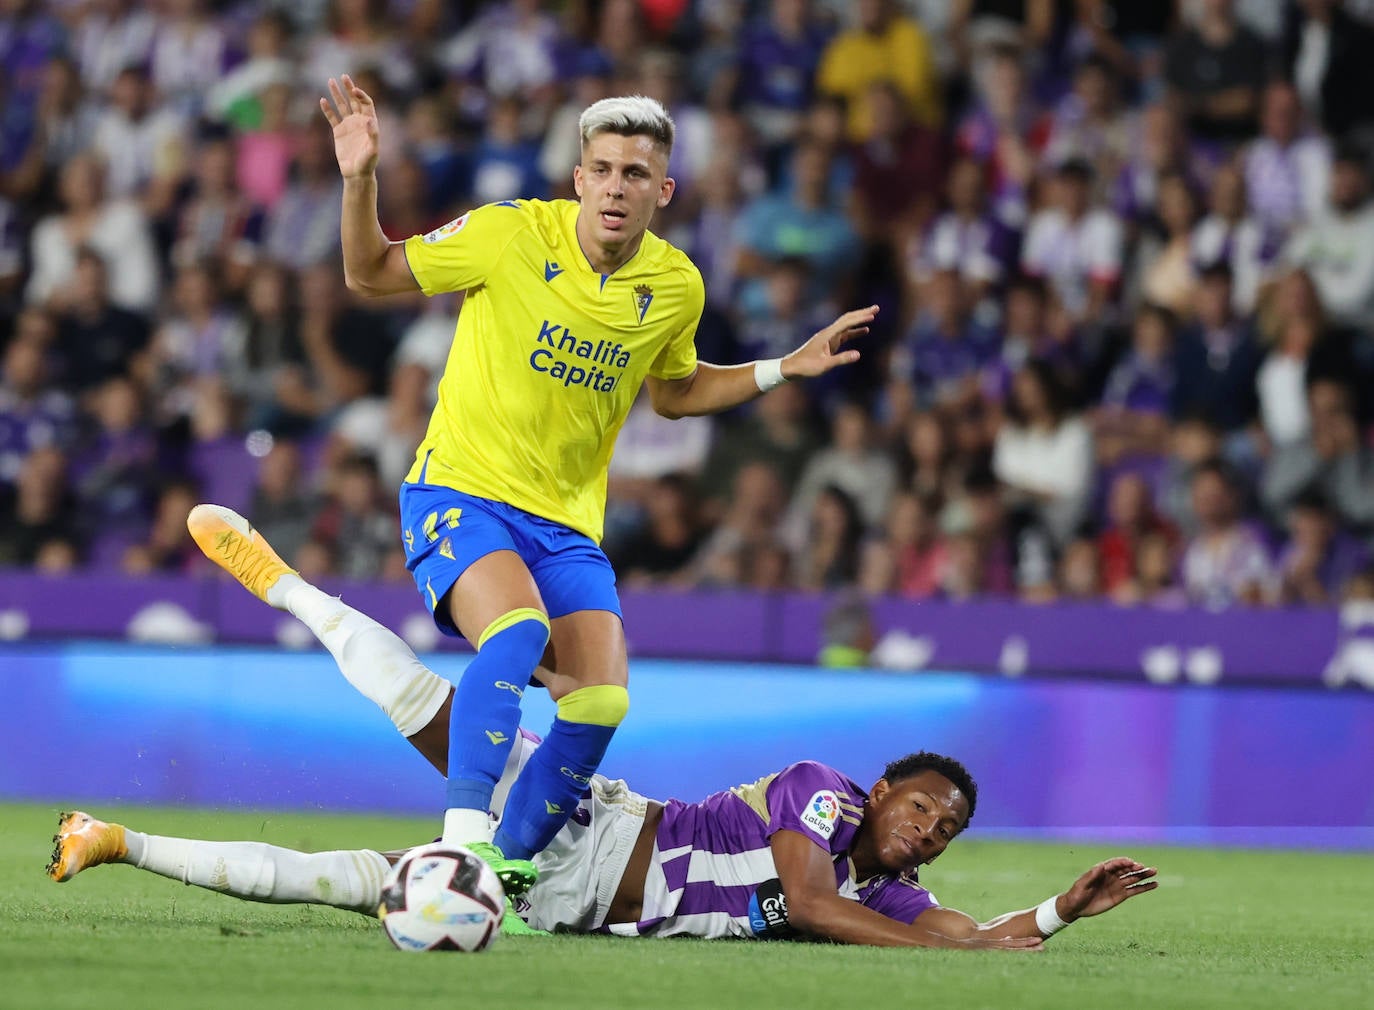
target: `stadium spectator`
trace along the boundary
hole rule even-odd
[[[340,459],[327,475],[325,497],[317,511],[312,527],[312,539],[326,546],[331,554],[330,569],[343,577],[357,580],[378,579],[389,569],[392,577],[396,576],[394,566],[389,566],[387,558],[400,554],[400,543],[395,534],[396,521],[392,511],[382,503],[389,497],[381,484],[375,459],[363,454],[350,454]]]
[[[1343,522],[1365,531],[1374,526],[1374,453],[1362,441],[1354,410],[1351,390],[1342,379],[1320,377],[1308,385],[1309,434],[1302,439],[1278,446],[1267,461],[1261,487],[1264,505],[1276,521],[1282,518],[1295,500],[1306,490],[1318,490]]]
[[[251,512],[254,524],[276,547],[283,558],[299,567],[298,553],[308,540],[318,505],[305,471],[301,448],[297,442],[276,438],[267,453],[261,458],[252,494]]]
[[[1015,47],[994,46],[974,70],[973,81],[975,96],[954,134],[957,153],[988,165],[990,186],[994,211],[1001,220],[1018,225],[1023,224],[1027,210],[1026,197],[1036,167],[1034,149],[1043,143],[1043,125],[1028,86],[1021,51]]]
[[[1276,597],[1275,575],[1267,548],[1255,528],[1242,521],[1237,478],[1229,466],[1217,460],[1201,465],[1193,475],[1191,491],[1193,509],[1199,524],[1198,533],[1189,540],[1182,559],[1184,584],[1191,602],[1212,609],[1222,609],[1239,601],[1254,604],[1272,603]]]
[[[899,89],[916,121],[928,126],[938,126],[943,118],[934,58],[926,35],[919,22],[902,14],[893,0],[856,0],[853,27],[843,30],[826,45],[817,70],[816,85],[821,92],[843,98],[847,107],[847,132],[850,140],[858,144],[872,135],[871,111],[862,99],[872,83],[882,80],[892,81]]]
[[[675,577],[687,567],[701,545],[703,536],[698,516],[699,510],[693,480],[684,474],[666,474],[653,480],[651,488],[644,497],[645,521],[636,532],[621,542],[611,556],[621,584],[631,588],[655,585],[672,585]]]
[[[1136,246],[1138,296],[1149,302],[1167,309],[1176,315],[1186,316],[1191,312],[1196,283],[1192,237],[1198,215],[1194,196],[1185,177],[1179,174],[1167,174],[1159,179],[1155,215],[1157,234],[1145,236]]]
[[[771,147],[792,142],[800,130],[813,96],[815,75],[827,40],[827,33],[814,16],[811,0],[769,0],[766,11],[745,26],[740,53],[740,80],[750,83],[743,95],[745,114],[764,145]]]
[[[1059,167],[1054,174],[1050,203],[1030,218],[1021,255],[1021,267],[1027,274],[1043,278],[1051,286],[1072,321],[1099,320],[1113,303],[1122,274],[1123,234],[1121,222],[1111,210],[1093,203],[1094,169],[1084,161],[1069,161]]]
[[[812,279],[819,290],[834,294],[852,270],[859,243],[853,228],[842,209],[838,194],[831,192],[829,155],[825,146],[805,138],[797,144],[791,162],[791,192],[771,192],[753,200],[744,208],[737,228],[741,251],[738,268],[746,277],[760,274],[767,262],[790,256],[804,257],[812,268]]]
[[[1076,5],[1077,29],[1085,35],[1092,50],[1101,54],[1120,75],[1135,84],[1129,91],[1148,99],[1154,98],[1162,87],[1165,43],[1175,14],[1176,3],[1141,3],[1136,0],[1080,0]]]
[[[1310,116],[1319,121],[1328,135],[1339,138],[1370,124],[1372,118],[1368,104],[1362,97],[1374,91],[1374,65],[1368,57],[1374,49],[1374,28],[1351,11],[1351,4],[1336,0],[1299,0],[1287,6],[1287,24],[1282,43],[1283,63],[1292,79]]]
[[[80,6],[73,12],[75,27],[70,41],[86,86],[95,92],[106,92],[120,71],[125,67],[146,64],[150,56],[158,25],[157,13],[132,0],[102,0]]]
[[[1236,19],[1235,0],[1201,0],[1201,11],[1196,21],[1176,33],[1167,47],[1165,73],[1173,101],[1185,111],[1190,131],[1206,141],[1236,142],[1253,133],[1259,96],[1270,63],[1264,41]]]
[[[235,178],[235,154],[228,138],[205,141],[194,156],[192,195],[175,210],[174,241],[169,258],[176,267],[184,267],[197,262],[212,262],[225,278],[227,288],[235,293],[241,290],[247,272],[255,256],[263,221],[262,209],[237,189]],[[261,152],[255,152],[254,159],[261,159]]]
[[[1093,441],[1091,431],[1082,418],[1070,412],[1060,383],[1046,363],[1031,361],[1014,378],[1006,418],[997,433],[992,464],[996,476],[1009,490],[1012,502],[1037,518],[1057,544],[1067,543],[1086,514],[1093,471]]]
[[[1102,591],[1117,600],[1141,593],[1139,586],[1144,574],[1140,569],[1141,547],[1147,537],[1159,537],[1169,544],[1175,544],[1178,539],[1177,530],[1157,513],[1153,502],[1149,485],[1139,472],[1125,471],[1116,476],[1110,486],[1107,509],[1107,524],[1097,538],[1097,551],[1100,558]]]
[[[910,244],[907,262],[907,277],[916,290],[939,270],[957,270],[963,299],[967,305],[975,305],[1003,283],[1017,235],[1015,229],[996,216],[989,205],[984,165],[973,158],[961,157],[950,169],[945,192],[947,209],[937,215],[928,228]]]
[[[858,574],[859,552],[864,530],[864,524],[856,500],[835,485],[825,485],[813,499],[804,539],[794,558],[792,570],[796,587],[805,591],[833,590],[853,586]]]
[[[161,573],[184,572],[203,565],[202,556],[187,532],[185,517],[202,497],[201,488],[193,481],[173,480],[164,486],[158,493],[150,531],[143,541],[129,545],[120,561],[120,569],[124,575],[138,577]]]
[[[861,404],[852,402],[841,405],[832,416],[829,445],[813,455],[802,475],[789,507],[789,528],[797,544],[813,512],[815,500],[826,487],[833,486],[853,498],[864,527],[874,527],[881,521],[896,484],[896,468],[889,455],[874,444],[871,417]]]
[[[52,320],[37,310],[30,309],[31,318],[23,328],[29,335],[14,339],[5,350],[0,375],[0,487],[13,484],[22,468],[24,459],[36,450],[49,447],[65,450],[70,447],[75,431],[75,411],[71,398],[63,391],[50,385],[47,373],[47,343],[51,340]]]
[[[1125,224],[1138,226],[1146,220],[1156,205],[1159,179],[1174,172],[1184,174],[1194,185],[1200,168],[1209,162],[1195,151],[1178,112],[1166,102],[1158,101],[1144,108],[1137,118],[1137,127],[1128,156],[1111,186],[1111,206]]]
[[[75,532],[71,517],[75,514],[76,504],[68,486],[65,457],[56,447],[44,447],[29,453],[23,460],[13,487],[0,485],[0,567],[31,567],[50,544],[56,541],[71,543]]]
[[[299,146],[292,161],[292,179],[285,192],[269,212],[265,224],[263,252],[270,260],[300,271],[338,256],[342,183],[334,167],[331,135],[323,127],[313,126],[301,130]]]
[[[1089,602],[1097,599],[1102,595],[1103,589],[1097,541],[1089,537],[1078,537],[1069,542],[1063,550],[1058,567],[1058,599],[1077,602]]]
[[[1237,315],[1244,316],[1254,312],[1261,283],[1277,256],[1280,243],[1247,208],[1244,178],[1235,165],[1222,165],[1214,172],[1207,214],[1199,221],[1191,237],[1193,267],[1199,271],[1223,264],[1230,269],[1233,279],[1233,305]]]
[[[113,199],[137,199],[154,220],[168,211],[186,171],[189,126],[185,117],[168,105],[160,105],[147,69],[140,65],[122,69],[113,83],[110,103],[96,124],[91,146],[106,164],[105,189]]]
[[[146,314],[154,310],[160,284],[160,271],[149,221],[138,205],[130,201],[106,201],[104,193],[105,167],[95,155],[83,153],[64,164],[58,187],[63,211],[41,219],[33,230],[30,251],[31,272],[26,289],[26,300],[60,310],[68,306],[80,250],[87,247],[98,253],[106,263],[110,300],[118,307]]]
[[[486,131],[474,150],[472,158],[472,198],[479,203],[491,203],[518,198],[543,198],[546,189],[538,167],[539,147],[522,135],[521,122],[523,108],[519,99],[507,97],[494,100],[489,113]],[[398,240],[410,234],[424,233],[428,228],[409,227],[409,230],[387,230]],[[395,162],[389,162],[387,170],[387,190],[394,186]]]
[[[1173,314],[1166,309],[1146,303],[1137,313],[1132,327],[1131,346],[1113,367],[1106,380],[1099,406],[1092,416],[1098,460],[1108,465],[1121,458],[1139,455],[1157,456],[1165,451],[1169,432],[1169,410],[1174,397],[1175,382],[1174,335],[1176,324]]]
[[[361,67],[378,68],[388,88],[407,91],[414,85],[423,57],[417,58],[406,49],[405,41],[397,30],[398,21],[387,17],[387,0],[333,0],[329,4],[323,31],[313,33],[305,40],[300,78],[310,82],[325,81],[341,67]]]
[[[1116,174],[1129,149],[1129,119],[1119,107],[1115,74],[1111,63],[1103,56],[1093,53],[1083,59],[1074,71],[1072,91],[1061,100],[1048,118],[1042,161],[1051,166],[1074,160],[1085,160],[1097,166],[1100,177],[1109,178]]]
[[[1177,609],[1188,605],[1188,597],[1179,580],[1179,551],[1177,542],[1161,533],[1146,534],[1136,546],[1134,567],[1135,577],[1120,586],[1114,600],[1125,605],[1144,604],[1156,607]]]
[[[208,7],[207,0],[163,0],[159,29],[153,43],[149,61],[151,82],[162,99],[191,117],[197,115],[203,106],[205,94],[226,72],[230,59],[230,44],[226,28]]]
[[[295,80],[295,69],[292,62],[292,25],[286,14],[277,8],[257,13],[247,34],[245,57],[230,70],[210,83],[205,89],[202,111],[208,119],[228,124],[241,131],[261,130],[265,119],[264,97],[270,89],[288,85]]]
[[[149,343],[150,329],[144,316],[112,304],[109,294],[107,262],[102,255],[89,248],[77,250],[75,273],[65,293],[64,309],[57,318],[58,330],[54,349],[58,373],[65,388],[78,396],[129,370]]]
[[[938,514],[930,500],[910,491],[902,491],[894,496],[885,521],[882,537],[869,539],[863,547],[859,565],[858,586],[867,595],[892,594],[911,599],[928,599],[938,594],[945,579],[950,547],[938,528]]]
[[[480,109],[489,96],[496,99],[511,99],[531,105],[546,106],[552,94],[562,39],[558,20],[537,0],[514,0],[510,3],[487,5],[471,23],[442,46],[439,58],[448,71],[464,82],[463,104],[474,111]],[[329,68],[321,68],[326,76],[343,66],[357,66],[364,62],[354,57],[346,61],[332,63]],[[401,53],[399,63],[408,63]]]
[[[155,430],[147,420],[147,408],[138,385],[123,375],[107,379],[94,391],[90,404],[92,428],[73,452],[69,477],[79,501],[80,523],[99,538],[92,544],[92,561],[96,564],[116,564],[127,544],[144,536],[160,476],[162,450]]]
[[[800,386],[789,384],[756,401],[740,413],[723,417],[716,427],[716,436],[701,470],[699,481],[705,515],[712,521],[721,515],[739,471],[753,463],[766,463],[776,474],[787,496],[794,490],[808,462],[821,444],[810,420],[807,396]]]
[[[1264,228],[1286,235],[1295,225],[1319,215],[1325,206],[1331,171],[1332,151],[1326,137],[1301,131],[1302,111],[1296,90],[1286,81],[1274,81],[1264,91],[1261,119],[1261,135],[1247,147],[1242,157],[1249,205]]]
[[[291,88],[287,83],[268,84],[254,100],[251,125],[240,126],[233,139],[235,164],[234,181],[243,198],[263,214],[275,207],[287,190],[291,180],[291,168],[298,139],[290,117]]]
[[[888,372],[889,381],[910,387],[916,393],[916,404],[922,408],[940,407],[957,408],[965,406],[978,396],[980,373],[998,357],[1000,333],[981,323],[964,300],[957,273],[950,269],[936,273],[926,285],[923,302],[911,329],[894,349]]]
[[[767,460],[746,463],[736,472],[729,500],[719,520],[695,554],[684,577],[685,584],[691,586],[738,586],[751,576],[745,565],[751,553],[763,545],[782,548],[777,542],[777,530],[787,508],[787,491],[778,472]]]
[[[869,133],[855,148],[854,159],[855,174],[851,209],[859,230],[871,242],[889,242],[893,248],[903,248],[911,235],[918,234],[933,216],[936,196],[944,187],[945,163],[944,141],[940,132],[911,120],[897,86],[892,81],[876,81],[862,97],[868,107]]]
[[[214,272],[207,264],[193,263],[178,270],[172,286],[172,313],[153,335],[149,359],[155,416],[160,424],[191,417],[199,394],[206,384],[218,384],[244,344],[244,326],[242,320],[228,308]]]
[[[1334,321],[1367,328],[1374,326],[1374,204],[1371,200],[1368,155],[1365,149],[1347,146],[1337,152],[1332,165],[1327,207],[1293,235],[1283,254],[1287,265],[1308,270],[1316,284],[1323,306]]]
[[[946,414],[936,411],[922,411],[911,414],[901,431],[901,443],[898,448],[901,473],[899,484],[901,488],[938,507],[957,494],[970,463],[955,450]]]
[[[1207,412],[1223,431],[1229,434],[1240,431],[1254,419],[1257,409],[1255,378],[1260,363],[1260,353],[1253,327],[1246,321],[1236,317],[1233,310],[1232,280],[1228,267],[1219,264],[1201,272],[1194,298],[1194,322],[1180,329],[1176,345],[1175,380],[1172,410],[1175,418],[1201,411]]]
[[[98,119],[98,111],[84,91],[77,66],[66,55],[56,55],[44,66],[41,87],[33,112],[33,121],[27,137],[21,142],[12,137],[13,148],[0,158],[0,187],[11,197],[44,205],[50,201],[52,183],[66,162],[89,147]]]
[[[1323,606],[1338,598],[1341,589],[1368,564],[1368,551],[1353,537],[1343,532],[1320,493],[1311,492],[1299,496],[1288,508],[1286,519],[1289,542],[1278,560],[1281,602]]]

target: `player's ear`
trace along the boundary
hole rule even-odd
[[[661,209],[667,206],[671,200],[676,188],[675,180],[671,177],[667,177],[662,184],[659,197],[657,201],[657,207]]]
[[[583,190],[583,178],[581,164],[574,165],[573,175],[574,187],[576,195],[581,198]]]
[[[872,804],[876,804],[880,803],[886,795],[890,788],[890,783],[884,778],[880,778],[869,791],[869,798]]]

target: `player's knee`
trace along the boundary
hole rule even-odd
[[[548,618],[539,610],[534,608],[519,608],[502,615],[488,625],[479,638],[476,646],[479,653],[500,652],[506,661],[532,671],[539,663],[544,653],[550,634]]]
[[[625,687],[617,685],[593,685],[574,690],[558,701],[558,717],[566,722],[612,727],[618,726],[624,719],[629,710],[629,695]]]

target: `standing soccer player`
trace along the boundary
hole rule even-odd
[[[785,358],[726,368],[698,362],[693,342],[704,300],[703,280],[687,256],[647,230],[655,211],[670,203],[676,183],[666,175],[675,126],[659,102],[640,96],[597,101],[581,115],[581,160],[572,173],[579,201],[507,201],[479,208],[426,235],[391,243],[377,220],[378,118],[371,98],[345,75],[322,101],[344,180],[342,242],[347,286],[370,297],[405,292],[467,292],[431,422],[400,495],[408,566],[441,631],[466,637],[478,651],[455,691],[449,728],[448,799],[442,838],[474,849],[491,863],[513,894],[527,888],[536,876],[530,857],[548,844],[570,814],[628,709],[626,649],[614,573],[600,546],[609,458],[630,406],[646,381],[656,411],[672,418],[725,411],[793,378],[817,376],[859,357],[841,345],[866,331],[877,306],[845,314]],[[490,827],[491,798],[518,729],[521,696],[549,648],[542,680],[559,707],[547,739],[517,781],[494,839]]]

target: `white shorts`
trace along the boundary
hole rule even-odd
[[[575,811],[547,848],[533,858],[539,870],[538,881],[527,894],[514,900],[516,912],[531,926],[543,930],[586,933],[603,925],[645,819],[649,799],[631,790],[624,781],[593,774],[589,786],[590,796],[582,799]],[[498,814],[502,811],[511,785],[538,744],[521,733],[492,800]]]

